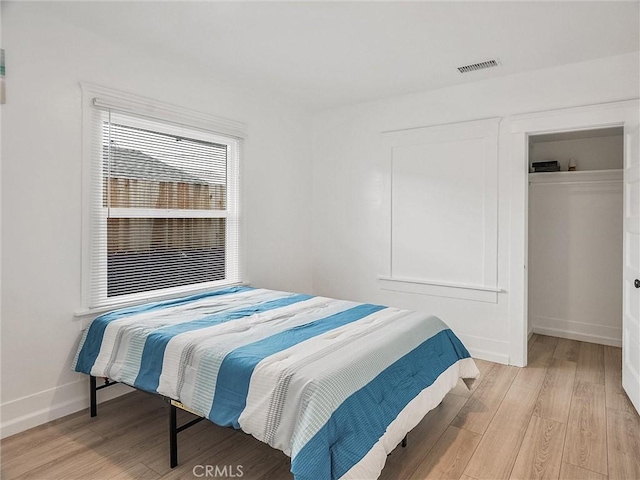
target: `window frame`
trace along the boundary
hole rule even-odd
[[[82,306],[75,316],[141,303],[152,300],[160,300],[230,285],[241,284],[243,279],[240,210],[240,165],[242,142],[246,135],[244,123],[204,114],[150,99],[87,83],[81,83],[82,95],[82,225]],[[103,149],[96,130],[109,110],[126,118],[128,124],[149,129],[163,133],[176,134],[176,130],[183,128],[193,138],[227,145],[227,201],[225,210],[193,211],[183,212],[185,218],[226,218],[225,279],[111,297],[107,297],[107,241],[106,232],[109,207],[105,207],[102,202],[103,189],[102,182],[96,182],[97,178],[105,178],[95,170],[103,167],[95,158],[101,158],[95,149]],[[174,210],[147,212],[126,208],[115,210],[111,207],[111,214],[124,218],[177,218]],[[96,297],[94,285],[100,282],[103,294]]]

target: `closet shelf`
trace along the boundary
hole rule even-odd
[[[573,184],[596,183],[620,183],[623,179],[623,169],[613,169],[611,170],[568,171],[554,172],[541,172],[529,174],[529,184]]]

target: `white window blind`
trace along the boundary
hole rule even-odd
[[[91,110],[91,219],[89,308],[94,308],[236,283],[240,282],[239,235],[239,140],[200,129],[121,112],[110,108],[93,106]]]

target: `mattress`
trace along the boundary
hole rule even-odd
[[[290,456],[292,473],[297,480],[378,478],[388,454],[423,417],[439,403],[460,378],[475,378],[479,372],[459,338],[440,319],[418,312],[370,304],[241,286],[235,286],[177,299],[121,309],[97,317],[84,332],[72,366],[76,371],[121,382],[136,388],[178,400],[189,409],[219,425],[240,429]]]

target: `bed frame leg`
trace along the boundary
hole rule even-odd
[[[96,376],[90,376],[90,416],[94,418],[97,414],[97,393]]]
[[[177,436],[178,432],[177,423],[177,407],[170,403],[170,467],[174,468],[178,465],[177,450]]]
[[[402,441],[402,446],[404,449],[407,445],[407,438],[408,434],[406,435],[405,436]]]

